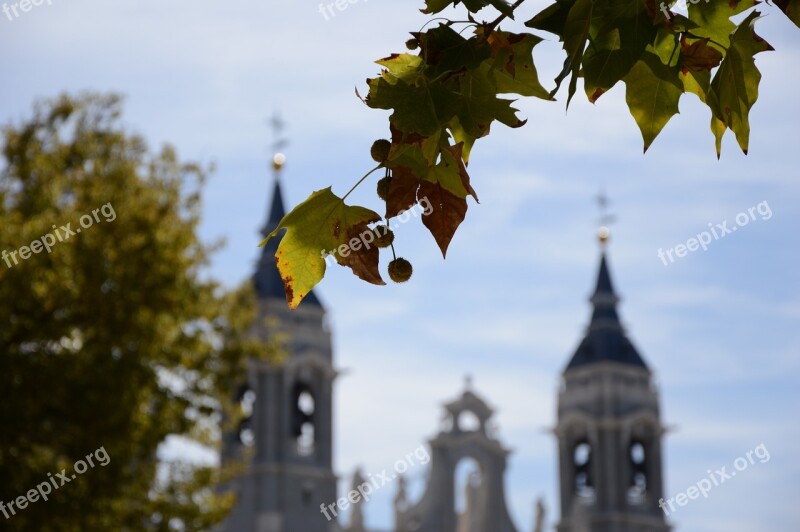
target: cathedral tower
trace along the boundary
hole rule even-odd
[[[247,380],[236,394],[251,413],[235,433],[226,435],[223,450],[223,462],[233,459],[246,459],[246,471],[233,483],[238,503],[227,520],[224,530],[231,532],[327,532],[337,530],[335,521],[328,521],[319,511],[320,504],[335,502],[337,479],[332,470],[332,387],[337,374],[333,366],[331,338],[325,319],[325,310],[312,290],[296,311],[288,311],[283,284],[274,259],[281,235],[264,246],[252,280],[258,301],[258,317],[251,333],[265,342],[279,339],[286,356],[280,363],[252,360],[248,362]],[[279,176],[285,159],[279,154],[274,158],[275,180],[267,221],[262,231],[265,236],[275,228],[285,213]]]
[[[652,374],[623,329],[617,311],[618,298],[613,288],[606,253],[602,250],[596,288],[590,300],[594,310],[587,331],[563,373],[563,380],[558,399],[558,421],[555,433],[558,439],[560,479],[561,520],[557,527],[558,532],[666,532],[671,529],[658,505],[663,489],[661,440],[665,430],[661,424],[658,393],[652,380]]]

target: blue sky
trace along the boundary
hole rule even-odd
[[[562,102],[521,101],[517,105],[529,124],[515,131],[499,126],[474,149],[470,170],[481,204],[473,203],[444,260],[428,232],[417,221],[403,225],[396,236],[399,252],[416,266],[411,283],[378,288],[360,282],[346,270],[336,267],[316,290],[328,308],[334,332],[336,362],[345,372],[338,382],[336,402],[336,470],[347,477],[357,465],[379,473],[437,432],[443,403],[460,393],[465,373],[473,374],[475,388],[496,410],[501,440],[513,450],[505,483],[511,512],[520,531],[532,528],[534,498],[544,495],[554,523],[557,505],[555,443],[551,434],[559,375],[583,333],[598,262],[595,195],[605,188],[617,218],[609,250],[611,271],[622,299],[621,313],[631,337],[656,374],[661,390],[664,423],[672,429],[666,441],[666,492],[675,495],[763,443],[771,456],[673,514],[673,522],[681,531],[793,531],[800,520],[800,449],[800,390],[800,272],[797,151],[800,146],[800,103],[797,97],[800,33],[772,7],[758,30],[778,51],[757,56],[764,79],[751,119],[750,156],[744,157],[728,133],[721,162],[716,159],[706,111],[691,95],[645,156],[620,85],[591,106],[578,92],[567,115]],[[353,94],[378,68],[371,61],[402,49],[408,33],[422,26],[421,2],[360,0],[326,21],[315,2],[72,1],[52,0],[11,21],[0,13],[0,123],[28,117],[33,99],[87,89],[126,94],[125,122],[154,146],[172,142],[183,158],[217,164],[206,190],[202,236],[209,241],[225,238],[228,245],[215,256],[210,274],[232,287],[252,272],[269,189],[267,116],[278,110],[289,125],[284,189],[290,205],[331,184],[341,195],[372,165],[367,153],[373,139],[387,136],[386,113],[367,109]],[[708,228],[766,201],[771,213],[665,267],[657,249],[674,247]],[[369,526],[389,527],[394,487],[385,487],[366,508]],[[537,48],[540,77],[548,88],[560,66],[559,44],[551,39]],[[378,208],[372,186],[363,186],[352,199]],[[534,1],[521,20],[545,4]],[[410,471],[420,480],[424,469]]]

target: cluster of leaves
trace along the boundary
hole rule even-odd
[[[102,446],[111,458],[107,466],[92,468],[67,487],[52,492],[48,501],[32,504],[4,522],[3,530],[85,531],[90,530],[208,530],[221,520],[232,505],[232,497],[215,491],[220,472],[214,467],[160,462],[156,450],[169,434],[179,435],[202,444],[220,443],[216,428],[231,390],[240,382],[244,357],[256,350],[243,333],[255,317],[255,296],[244,291],[225,294],[200,274],[210,250],[198,240],[199,186],[205,173],[195,165],[180,163],[171,148],[151,154],[140,137],[126,133],[120,124],[120,104],[117,98],[89,95],[78,98],[63,97],[38,105],[31,119],[4,128],[0,169],[0,250],[12,252],[70,222],[74,230],[80,217],[110,203],[117,217],[103,221],[26,260],[0,261],[0,381],[0,501],[12,501],[63,468],[70,472],[75,461]]]
[[[269,239],[288,229],[275,257],[286,286],[289,305],[293,309],[324,275],[325,263],[318,250],[344,245],[371,224],[390,219],[426,198],[433,207],[421,221],[431,232],[444,255],[457,228],[466,216],[468,195],[478,200],[466,168],[476,140],[488,135],[495,120],[514,129],[525,124],[504,93],[553,101],[563,82],[567,81],[567,107],[577,90],[579,77],[588,99],[593,103],[621,81],[626,85],[626,103],[641,132],[646,150],[678,109],[679,100],[686,92],[694,94],[709,107],[718,158],[724,133],[730,128],[745,154],[748,149],[750,110],[757,98],[760,76],[753,56],[772,47],[755,33],[753,26],[762,13],[754,9],[759,0],[690,0],[686,16],[670,11],[674,1],[656,5],[657,0],[557,0],[526,22],[526,27],[558,36],[566,57],[551,91],[541,85],[533,59],[533,49],[543,39],[534,33],[514,33],[502,30],[499,24],[513,17],[525,0],[509,5],[503,0],[426,0],[425,14],[437,14],[454,4],[467,10],[467,21],[446,21],[430,29],[414,33],[406,45],[410,52],[394,54],[376,62],[384,68],[378,77],[367,80],[369,92],[363,100],[370,108],[389,110],[390,149],[379,165],[387,170],[388,184],[379,195],[385,202],[385,216],[364,207],[347,205],[329,189],[315,193],[286,217]],[[383,285],[378,269],[378,250],[364,248],[338,263],[351,267],[360,278]],[[799,0],[779,0],[778,7],[800,27]],[[495,20],[480,22],[474,17],[488,6],[501,13]],[[731,19],[743,15],[738,25]]]

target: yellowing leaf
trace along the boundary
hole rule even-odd
[[[749,122],[749,112],[758,97],[758,87],[761,75],[755,64],[754,56],[759,52],[772,50],[771,46],[756,34],[753,28],[754,22],[761,14],[755,10],[740,24],[730,38],[730,44],[726,56],[713,78],[708,96],[708,103],[717,119],[733,131],[743,152],[748,153],[750,127]]]
[[[352,240],[368,229],[367,224],[379,221],[381,216],[371,210],[357,206],[347,206],[342,199],[333,194],[330,187],[315,192],[306,200],[297,206],[282,219],[277,228],[262,242],[262,246],[281,231],[286,230],[277,249],[276,262],[285,286],[287,301],[291,309],[296,308],[302,300],[323,277],[326,270],[325,253],[333,253],[341,264],[348,266],[361,278],[374,284],[385,284],[378,273],[376,277],[378,253],[372,253],[374,246],[353,245]]]
[[[668,67],[662,63],[656,55],[647,51],[624,79],[626,86],[626,100],[630,111],[641,131],[644,143],[644,152],[648,149],[650,145],[672,116],[678,113],[678,102],[683,92],[683,85],[678,75],[678,69]]]

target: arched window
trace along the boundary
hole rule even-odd
[[[316,403],[313,392],[310,386],[303,382],[299,382],[294,385],[293,394],[292,423],[292,434],[295,439],[297,453],[304,456],[308,456],[314,452],[316,427],[315,422]]]
[[[588,440],[584,438],[575,443],[573,451],[574,481],[575,493],[581,497],[590,498],[594,497],[594,481],[592,471],[592,448]]]
[[[241,386],[237,392],[236,399],[238,400],[240,412],[242,416],[242,420],[239,424],[237,434],[238,440],[244,445],[249,447],[255,445],[255,434],[253,428],[253,417],[256,398],[256,393],[245,384]]]
[[[454,511],[459,523],[474,523],[474,516],[480,514],[481,500],[480,502],[481,485],[483,481],[483,476],[480,464],[474,458],[463,458],[456,466],[454,473]],[[459,526],[457,530],[463,530]]]
[[[481,422],[477,415],[472,410],[463,410],[458,417],[458,424],[460,432],[477,432],[481,427]]]
[[[647,473],[648,459],[647,450],[645,444],[641,440],[633,439],[630,443],[628,449],[628,461],[630,473],[628,492],[628,499],[631,504],[640,504],[644,499],[647,489],[648,480]]]

